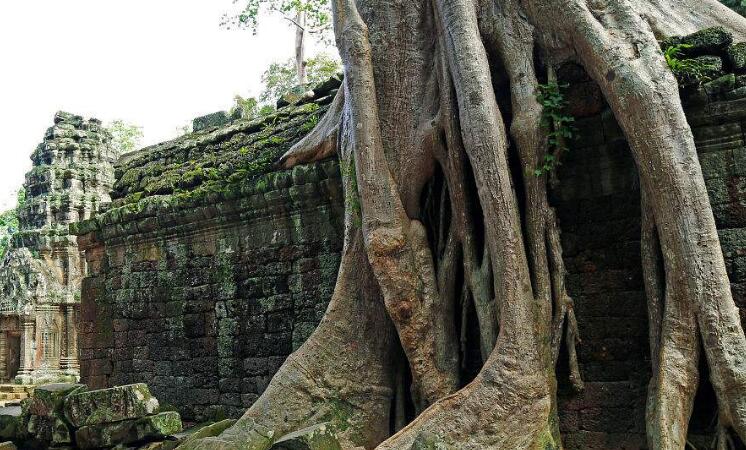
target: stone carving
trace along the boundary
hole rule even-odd
[[[96,119],[85,120],[79,116],[59,111],[54,117],[54,126],[48,129],[42,142],[32,154],[33,168],[26,176],[25,187],[27,202],[19,212],[20,231],[13,236],[9,250],[0,265],[0,380],[27,383],[61,379],[74,379],[78,378],[77,335],[74,324],[80,298],[80,284],[85,268],[74,236],[69,235],[69,224],[91,217],[108,200],[113,180],[113,164],[118,156],[110,145],[110,136]]]

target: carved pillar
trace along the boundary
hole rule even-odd
[[[26,314],[21,315],[22,328],[21,341],[21,350],[20,367],[17,378],[24,382],[30,381],[30,377],[34,367],[35,339],[34,341],[35,327],[35,317],[27,312]]]
[[[72,304],[63,305],[64,311],[64,322],[63,345],[63,356],[61,359],[61,368],[66,371],[78,373],[79,367],[77,349],[77,342],[76,317],[75,319],[76,307]]]
[[[9,378],[7,370],[8,349],[7,344],[7,331],[0,331],[0,378],[3,382],[8,380]]]

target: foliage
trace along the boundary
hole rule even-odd
[[[121,154],[129,153],[138,149],[140,145],[143,135],[142,128],[133,124],[125,122],[121,120],[114,120],[107,125],[106,128],[112,135],[112,147]]]
[[[538,101],[543,107],[542,111],[541,124],[547,132],[548,144],[548,150],[544,157],[542,164],[534,170],[534,176],[541,176],[550,172],[561,163],[558,158],[561,153],[568,151],[567,141],[575,136],[576,129],[573,124],[575,119],[563,112],[568,103],[561,91],[569,85],[559,84],[555,81],[545,84],[538,85],[536,96]]]
[[[315,56],[308,59],[306,68],[307,72],[308,86],[298,86],[297,81],[295,67],[293,60],[289,60],[284,63],[272,63],[262,76],[262,81],[265,87],[263,92],[259,95],[259,100],[264,103],[268,103],[273,102],[284,94],[298,89],[304,90],[308,87],[326,80],[340,72],[342,67],[340,61],[326,53],[320,53]]]
[[[680,58],[684,50],[693,47],[689,44],[678,44],[667,47],[664,52],[665,59],[669,67],[681,84],[687,84],[692,83],[699,84],[712,80],[711,73],[717,70],[713,65],[701,62],[695,59]]]
[[[17,206],[13,209],[0,213],[0,260],[3,259],[8,248],[10,240],[15,233],[19,231],[19,211],[25,204],[25,191],[22,187],[18,192],[17,197]]]
[[[272,114],[276,109],[270,104],[260,105],[258,101],[255,97],[251,97],[245,98],[240,95],[236,95],[234,98],[234,105],[230,112],[232,118],[239,110],[241,119],[253,119],[259,117],[266,117]]]
[[[331,12],[328,0],[233,0],[233,5],[241,5],[238,12],[224,14],[221,25],[231,28],[246,28],[256,34],[260,16],[264,13],[275,13],[281,15],[296,26],[300,26],[295,19],[298,15],[305,15],[306,20],[302,30],[308,33],[314,35],[320,40],[329,43],[331,27]]]
[[[313,114],[309,116],[309,117],[301,126],[301,130],[305,133],[307,133],[314,129],[318,124],[320,119],[318,115],[317,114]]]

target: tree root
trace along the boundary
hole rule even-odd
[[[322,322],[305,344],[289,357],[273,378],[266,390],[237,423],[217,437],[203,439],[181,446],[179,450],[267,450],[273,441],[291,432],[321,423],[328,423],[336,429],[344,449],[359,446],[371,449],[391,434],[389,417],[395,388],[392,374],[396,363],[394,356],[398,354],[395,331],[383,307],[380,292],[365,254],[362,234],[352,214],[353,209],[346,205],[345,240],[340,269],[334,293]],[[346,189],[350,189],[349,180],[344,180]]]
[[[662,438],[663,448],[682,448],[685,442],[686,426],[690,412],[688,394],[696,377],[692,373],[697,356],[696,333],[691,325],[690,308],[701,333],[721,416],[726,425],[733,427],[742,438],[746,437],[746,341],[732,297],[714,220],[691,132],[680,102],[677,85],[662,56],[652,29],[644,20],[649,3],[633,2],[569,0],[557,15],[540,15],[556,4],[543,0],[532,0],[529,15],[547,31],[552,31],[557,38],[571,47],[593,80],[598,84],[628,139],[658,228],[666,272],[666,303],[661,333],[660,354],[673,352],[676,356],[658,358],[657,400],[663,401],[679,428]],[[708,7],[696,6],[691,11],[677,8],[667,12],[670,23],[691,21],[690,12],[720,7],[708,1]],[[673,394],[675,383],[690,383],[679,387],[684,393]],[[684,372],[675,375],[664,363]],[[743,28],[745,21],[738,19],[738,27]],[[734,16],[725,13],[726,20]],[[672,398],[665,392],[670,389]]]
[[[339,126],[345,102],[344,88],[340,88],[335,97],[327,112],[312,131],[297,143],[280,158],[279,165],[284,168],[291,168],[299,164],[304,164],[325,159],[335,154],[337,150],[337,137],[339,130]]]

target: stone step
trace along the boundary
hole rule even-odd
[[[0,401],[21,400],[27,398],[29,395],[26,393],[0,393]]]
[[[0,393],[28,393],[29,386],[20,385],[14,384],[2,384],[0,387]]]

